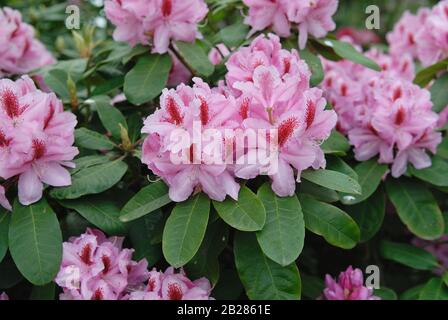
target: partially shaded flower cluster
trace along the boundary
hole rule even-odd
[[[411,56],[405,55],[399,57],[394,55],[389,56],[376,49],[372,49],[365,54],[376,61],[382,68],[382,72],[376,72],[360,65],[347,61],[333,62],[324,60],[325,78],[322,85],[327,97],[339,116],[338,129],[348,135],[350,142],[354,147],[355,156],[357,160],[364,161],[379,155],[379,163],[391,164],[392,176],[398,177],[405,173],[409,162],[417,169],[425,168],[431,166],[431,160],[427,152],[435,153],[437,146],[441,141],[441,133],[436,131],[438,124],[439,116],[432,109],[430,92],[415,85],[411,81],[414,74],[413,62]]]
[[[19,11],[6,7],[0,9],[0,78],[11,75],[21,74],[25,74],[35,69],[54,63],[56,61],[40,41],[35,38],[34,31],[32,26],[22,21],[22,17]]]
[[[346,271],[340,273],[337,279],[332,278],[328,273],[325,278],[325,283],[326,287],[323,292],[322,299],[327,300],[379,300],[381,299],[373,294],[373,289],[369,288],[364,285],[364,279],[363,274],[361,270],[356,268],[354,269],[350,265]]]
[[[398,55],[411,53],[414,58],[418,58],[424,66],[428,66],[448,57],[448,0],[441,1],[431,9],[427,8],[422,8],[414,15],[407,10],[391,32],[386,36],[389,43],[391,53]]]
[[[87,229],[86,233],[78,237],[74,237],[63,243],[63,257],[60,270],[55,281],[63,290],[60,296],[60,300],[181,300],[208,299],[211,291],[210,283],[204,278],[191,282],[183,272],[175,273],[174,268],[169,268],[164,272],[148,271],[146,258],[138,262],[131,259],[134,250],[122,248],[124,237],[113,237],[107,238],[101,231],[94,229]]]
[[[215,200],[223,201],[227,195],[237,200],[239,188],[236,178],[251,179],[261,174],[268,174],[273,181],[272,188],[279,196],[289,196],[295,192],[296,181],[300,181],[300,172],[310,167],[317,169],[325,166],[325,158],[320,146],[321,142],[327,139],[336,123],[336,113],[331,110],[325,110],[326,102],[320,89],[309,87],[310,73],[307,65],[299,57],[297,52],[282,49],[279,38],[272,34],[267,37],[262,35],[256,38],[249,47],[242,48],[231,56],[226,64],[228,71],[226,77],[227,85],[223,82],[216,88],[211,88],[199,78],[195,78],[193,88],[182,84],[175,89],[163,91],[160,103],[160,109],[146,119],[143,132],[149,134],[144,143],[142,159],[155,174],[163,178],[170,188],[169,193],[173,201],[184,201],[193,193],[202,190]],[[188,140],[181,143],[172,143],[172,134],[181,131],[200,135],[200,143]],[[257,144],[253,145],[236,143],[246,130],[265,133],[257,135]],[[214,140],[213,148],[206,142],[211,139],[206,133],[206,129],[213,129],[218,132],[232,132],[232,135]],[[190,163],[173,163],[172,156],[180,153],[185,154]],[[249,163],[243,159],[258,157],[259,162]],[[276,150],[269,149],[267,145],[271,145],[277,140]],[[278,165],[274,171],[268,165],[275,161]],[[195,129],[195,123],[201,123],[200,130]]]
[[[167,52],[171,41],[176,40],[191,42],[202,36],[198,31],[198,23],[205,18],[208,12],[207,6],[203,0],[107,0],[105,3],[105,12],[107,17],[116,27],[113,35],[114,40],[126,42],[133,46],[137,44],[149,45],[153,45],[153,52],[162,54]]]
[[[334,30],[336,26],[332,18],[332,16],[336,13],[338,5],[338,0],[302,0],[298,1],[282,0],[243,0],[244,4],[249,7],[249,13],[244,22],[252,27],[252,33],[270,28],[278,35],[282,37],[289,37],[291,34],[291,29],[296,26],[299,32],[299,46],[302,50],[305,46],[309,35],[318,38],[324,37],[330,31]]]
[[[73,146],[74,140],[74,131],[77,121],[75,115],[69,112],[64,112],[62,103],[54,93],[46,93],[37,89],[31,79],[26,75],[14,82],[8,79],[0,79],[0,177],[4,180],[18,178],[18,190],[19,200],[24,206],[38,201],[42,196],[44,184],[52,186],[67,186],[71,184],[71,177],[66,167],[74,167],[72,161],[78,153],[78,149]],[[3,188],[0,188],[0,203],[9,209]]]
[[[433,270],[437,275],[442,276],[448,269],[448,235],[444,235],[439,238],[431,241],[422,239],[416,237],[412,239],[412,244],[429,252],[435,256],[440,266],[434,270]]]
[[[8,295],[4,292],[1,294],[0,295],[0,300],[9,300],[9,299]]]

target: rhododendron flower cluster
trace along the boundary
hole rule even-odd
[[[4,292],[1,294],[0,295],[0,301],[3,300],[9,300],[9,299],[8,295]]]
[[[131,292],[126,298],[130,300],[211,300],[210,294],[211,292],[211,284],[206,278],[202,278],[192,281],[188,279],[182,269],[179,273],[176,273],[173,267],[169,267],[165,272],[159,272],[154,268],[149,274],[148,284],[142,289]]]
[[[424,249],[434,255],[437,259],[440,266],[436,269],[434,271],[437,275],[442,276],[448,269],[448,235],[444,235],[438,239],[431,241],[421,239],[416,237],[412,239],[412,244],[423,249]]]
[[[107,0],[105,3],[105,12],[107,17],[116,27],[113,36],[116,41],[123,41],[128,43],[133,46],[139,43],[145,45],[152,44],[153,51],[161,54],[167,52],[171,40],[176,40],[192,42],[197,38],[201,37],[197,25],[208,14],[208,8],[203,0]]]
[[[249,47],[242,48],[231,56],[226,64],[228,71],[226,78],[228,87],[221,82],[220,87],[212,89],[200,79],[195,78],[193,87],[181,85],[174,89],[164,91],[161,98],[161,108],[146,119],[143,132],[149,134],[144,143],[142,159],[155,174],[163,178],[170,187],[170,198],[175,201],[185,201],[193,192],[202,190],[215,200],[223,201],[227,194],[237,200],[239,187],[234,178],[252,179],[261,174],[267,173],[272,179],[272,188],[279,196],[288,196],[294,194],[296,181],[300,181],[300,172],[310,167],[317,169],[325,166],[325,158],[319,144],[328,137],[336,122],[335,111],[325,110],[326,103],[321,90],[309,87],[310,73],[307,65],[300,58],[296,51],[283,50],[278,37],[274,35],[257,37]],[[182,130],[190,134],[200,133],[200,143],[188,141],[181,145],[172,142],[172,134],[178,130]],[[206,129],[213,129],[219,132],[230,130],[235,133],[228,139],[218,139],[213,149],[205,142],[210,139],[206,133]],[[238,130],[257,132],[257,144],[237,144]],[[182,151],[192,163],[173,163],[172,156]],[[195,130],[195,123],[201,123],[201,130]],[[249,162],[244,159],[258,159],[259,161]],[[229,164],[228,148],[232,150]],[[217,157],[218,162],[209,162]]]
[[[333,279],[328,273],[325,278],[325,282],[326,288],[324,289],[322,299],[327,300],[380,300],[380,298],[373,295],[373,289],[368,287],[364,286],[364,281],[363,274],[361,270],[356,268],[354,269],[350,265],[346,271],[340,273],[338,279]]]
[[[428,66],[437,62],[442,59],[448,57],[448,0],[441,1],[431,9],[425,8],[420,9],[415,16],[407,11],[395,26],[392,32],[387,35],[387,39],[389,43],[391,53],[398,55],[411,53],[414,58],[418,58],[424,66]]]
[[[323,37],[330,31],[334,30],[336,26],[331,17],[336,13],[338,5],[338,0],[302,0],[298,1],[282,0],[243,0],[244,4],[249,7],[249,13],[244,22],[252,27],[252,33],[271,27],[276,34],[282,37],[290,37],[292,26],[297,26],[299,33],[299,46],[302,50],[305,47],[309,34],[317,38]]]
[[[78,237],[69,239],[69,242],[63,242],[63,257],[60,270],[55,281],[64,291],[60,296],[60,300],[117,300],[123,298],[130,289],[134,286],[138,286],[148,279],[149,275],[147,268],[148,265],[146,259],[137,262],[132,259],[133,250],[129,249],[122,249],[123,237],[115,237],[107,238],[101,231],[87,228],[87,232]]]
[[[74,139],[74,131],[77,121],[75,115],[68,112],[64,112],[62,103],[54,93],[45,93],[37,89],[29,76],[24,76],[15,82],[7,79],[0,80],[0,177],[4,179],[10,179],[17,176],[19,200],[22,204],[27,205],[38,201],[42,196],[44,183],[51,186],[67,186],[71,184],[71,175],[65,167],[71,167],[75,165],[71,162],[78,153],[78,149],[73,147]],[[2,192],[2,201],[4,205],[4,197]]]
[[[366,55],[373,59],[382,67],[383,71],[379,73],[347,61],[336,62],[324,61],[326,75],[322,85],[330,102],[338,113],[339,118],[338,129],[348,135],[350,142],[354,147],[355,156],[357,160],[364,161],[379,155],[379,163],[392,164],[392,176],[398,177],[405,173],[409,161],[417,170],[431,166],[431,160],[426,151],[435,153],[437,146],[441,141],[441,134],[436,131],[439,117],[432,109],[431,97],[428,90],[420,88],[412,83],[413,65],[410,56],[402,56],[399,60],[394,56],[388,56],[372,49]]]
[[[32,26],[22,21],[21,13],[8,7],[0,8],[0,78],[5,76],[17,74],[24,74],[41,67],[51,64],[55,62],[54,58],[41,42],[36,39],[34,34],[34,30]]]

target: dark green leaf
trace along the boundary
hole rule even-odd
[[[415,269],[422,270],[432,270],[437,268],[438,264],[437,260],[432,254],[425,250],[411,245],[405,244],[396,243],[385,240],[381,242],[381,253],[384,258],[394,261]]]
[[[248,187],[242,186],[238,197],[238,201],[228,198],[222,202],[213,201],[213,204],[220,217],[228,224],[236,229],[243,231],[257,231],[262,229],[265,224],[266,218],[266,212],[262,202],[257,197]]]
[[[124,84],[124,92],[128,100],[135,105],[139,105],[149,101],[157,97],[162,91],[165,88],[172,65],[171,58],[168,54],[162,55],[155,54],[153,55],[145,55],[139,58],[137,63],[132,70],[131,70],[126,74]]]
[[[438,278],[432,278],[426,283],[420,292],[419,296],[419,300],[448,300],[448,288],[445,284],[442,279]]]
[[[222,28],[219,33],[223,43],[228,47],[230,48],[234,47],[238,47],[242,43],[244,42],[249,31],[249,27],[245,24],[241,23],[238,23]]]
[[[360,238],[360,230],[356,223],[348,214],[336,207],[316,200],[306,195],[300,195],[299,198],[304,216],[306,228],[316,234],[323,236],[327,242],[335,246],[345,249],[350,249],[356,246]]]
[[[10,219],[11,213],[2,208],[0,208],[0,261],[1,263],[6,254],[8,249],[8,234]]]
[[[92,98],[100,119],[104,127],[111,133],[114,138],[119,139],[121,138],[121,132],[120,125],[126,129],[127,129],[127,123],[125,118],[121,112],[115,107],[111,105],[110,99],[106,96],[100,96]]]
[[[9,247],[11,255],[18,268],[22,274],[27,280],[36,285],[43,285],[48,283],[53,280],[59,270],[60,264],[62,257],[62,235],[56,215],[44,199],[39,202],[29,206],[22,206],[16,201],[12,215],[9,231]]]
[[[324,73],[321,61],[319,57],[312,53],[307,49],[303,49],[305,50],[300,51],[300,58],[304,60],[306,62],[310,69],[312,75],[311,76],[310,83],[312,87],[317,86],[323,81],[324,77]]]
[[[87,149],[96,150],[110,150],[114,148],[115,144],[106,136],[95,131],[90,130],[85,128],[75,129],[75,141],[76,145]]]
[[[55,298],[55,291],[56,287],[54,282],[50,282],[50,283],[43,286],[34,286],[31,293],[30,299],[33,300],[41,300],[39,301],[48,300],[54,300]]]
[[[337,202],[339,199],[339,194],[335,191],[318,185],[313,183],[306,180],[302,180],[300,184],[300,190],[296,192],[298,194],[302,193],[307,194],[311,196],[317,200],[330,203]]]
[[[201,244],[205,234],[209,217],[210,205],[210,201],[206,195],[201,193],[182,203],[178,203],[167,220],[163,234],[162,247],[164,255],[169,264],[175,267],[181,267],[190,261],[194,256],[198,250]]]
[[[204,51],[202,47],[197,43],[190,43],[178,41],[175,44],[177,48],[179,53],[185,61],[194,71],[200,75],[207,77],[213,74],[214,70],[214,67],[209,60],[207,55]]]
[[[392,289],[384,287],[379,288],[381,289],[375,289],[374,291],[374,295],[380,297],[382,301],[383,300],[397,300],[397,294]]]
[[[348,152],[350,148],[350,144],[349,143],[345,136],[342,135],[342,134],[335,130],[333,130],[330,136],[321,146],[322,150],[327,154],[333,154],[341,156],[343,156]]]
[[[430,191],[426,188],[424,184],[412,181],[406,178],[388,179],[386,185],[388,196],[395,207],[400,218],[410,231],[421,238],[429,240],[437,239],[441,236],[444,230],[444,223],[442,214],[436,201]]]
[[[262,230],[257,233],[257,239],[264,254],[272,260],[283,266],[287,266],[296,260],[300,254],[303,248],[305,233],[305,225],[302,212],[301,207],[296,195],[289,197],[279,197],[273,192],[269,183],[265,183],[258,191],[257,196],[262,201],[266,211],[266,223]]]
[[[123,208],[121,212],[120,220],[125,222],[130,221],[137,219],[162,207],[170,203],[171,201],[168,194],[168,189],[165,183],[161,181],[158,181],[147,186],[143,188],[131,199],[128,202]]]
[[[439,72],[443,70],[447,70],[448,64],[448,59],[445,59],[419,71],[416,76],[414,80],[414,83],[422,87],[426,87],[437,75]]]
[[[355,194],[361,194],[361,188],[357,181],[351,177],[345,174],[330,170],[326,170],[323,169],[319,170],[309,170],[302,172],[301,177],[314,183],[327,188],[342,192],[350,193]]]
[[[300,299],[301,291],[301,282],[299,272],[295,264],[284,267],[274,262],[265,256],[262,251],[257,242],[254,234],[238,232],[235,236],[234,245],[235,262],[241,280],[246,290],[247,297],[252,300],[295,300]]]
[[[411,172],[414,176],[422,180],[430,183],[436,186],[444,187],[448,187],[448,160],[442,158],[435,155],[432,159],[432,165],[427,168],[418,170],[412,167]]]

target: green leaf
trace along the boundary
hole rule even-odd
[[[404,177],[399,179],[388,179],[386,186],[387,192],[390,199],[396,209],[401,221],[407,226],[410,231],[421,238],[428,240],[438,239],[443,234],[444,228],[444,223],[442,214],[438,206],[436,201],[430,191],[421,183],[415,182]]]
[[[316,234],[324,237],[327,242],[335,246],[345,249],[350,249],[356,246],[360,239],[360,230],[356,223],[347,213],[336,207],[316,200],[306,195],[300,195],[299,200],[302,206],[302,210],[304,214],[305,225],[307,229]]]
[[[50,282],[50,283],[43,286],[34,286],[31,293],[30,300],[37,300],[41,301],[48,300],[54,300],[55,298],[55,291],[56,287],[54,282]]]
[[[239,193],[238,201],[228,198],[222,202],[217,201],[213,201],[213,204],[220,217],[228,224],[238,230],[245,231],[257,231],[262,229],[265,224],[266,218],[266,212],[262,202],[257,197],[248,187],[242,186]]]
[[[193,70],[200,75],[207,77],[212,75],[214,71],[214,67],[209,60],[207,55],[203,49],[198,42],[194,43],[190,43],[178,41],[175,44],[178,50],[178,52],[185,61],[191,68]]]
[[[381,249],[381,255],[385,258],[399,263],[415,269],[422,270],[432,270],[438,267],[438,263],[436,258],[432,254],[425,250],[411,245],[405,244],[396,243],[384,240],[381,243],[380,251]]]
[[[355,167],[355,171],[358,177],[358,181],[360,185],[362,190],[362,194],[357,196],[346,194],[341,197],[341,202],[348,205],[359,203],[369,198],[377,189],[382,179],[388,168],[387,165],[379,164],[375,158],[370,160],[366,161],[359,164]]]
[[[444,283],[442,279],[438,278],[431,278],[424,286],[420,292],[419,296],[419,300],[448,300],[448,288]]]
[[[168,193],[168,188],[164,182],[158,181],[147,186],[141,189],[134,197],[130,199],[122,209],[120,216],[120,220],[124,222],[132,221],[163,207],[171,202]]]
[[[310,68],[311,74],[310,84],[314,87],[317,86],[323,81],[324,77],[324,73],[322,64],[320,58],[307,49],[303,49],[305,50],[300,51],[300,58],[304,60]]]
[[[73,161],[75,163],[76,167],[73,169],[71,169],[71,173],[74,174],[79,171],[86,168],[96,165],[103,164],[110,161],[110,160],[107,156],[101,155],[90,155],[92,156],[87,156],[78,158]]]
[[[177,204],[173,210],[166,223],[163,234],[162,247],[164,255],[169,264],[177,268],[183,266],[192,259],[200,247],[206,231],[209,216],[210,206],[210,201],[206,195],[201,193],[186,201]]]
[[[124,84],[124,92],[128,100],[135,105],[140,105],[157,97],[165,87],[168,80],[169,73],[172,65],[171,58],[168,54],[160,55],[155,54],[151,55],[145,55],[139,58],[135,66],[126,74]]]
[[[220,37],[225,45],[230,48],[239,46],[244,42],[249,31],[249,27],[245,24],[241,22],[241,23],[232,24],[232,25],[222,28],[219,32]]]
[[[360,229],[361,234],[360,241],[363,242],[369,241],[379,230],[381,227],[384,219],[385,213],[386,201],[384,192],[382,188],[380,188],[367,200],[353,206],[348,206],[346,209],[347,211],[356,222]]]
[[[44,198],[39,202],[29,206],[22,206],[16,201],[11,219],[9,231],[9,246],[11,255],[17,267],[25,278],[32,283],[36,285],[43,285],[48,283],[53,280],[59,270],[60,264],[62,257],[62,236],[58,220],[52,209],[48,204]]]
[[[220,268],[218,258],[221,253],[227,245],[229,236],[229,231],[227,225],[221,220],[216,221],[216,222],[209,224],[207,231],[201,246],[196,254],[192,259],[185,267],[187,273],[191,278],[196,279],[201,277],[205,277],[211,281],[212,285],[216,284],[219,278]]]
[[[352,169],[352,167],[345,162],[339,157],[330,155],[330,156],[326,157],[326,169],[342,173],[350,177],[356,181],[358,181],[358,176],[356,172]]]
[[[318,40],[320,44],[332,48],[336,54],[343,58],[351,61],[365,66],[376,71],[381,71],[380,66],[376,62],[365,56],[354,48],[350,43],[326,38],[328,39]]]
[[[313,183],[306,180],[302,180],[300,184],[300,190],[295,193],[299,194],[302,193],[307,194],[311,196],[317,200],[330,203],[337,202],[339,199],[339,194],[335,191],[318,185]]]
[[[60,202],[63,206],[74,210],[95,226],[109,234],[117,235],[118,234],[126,234],[126,225],[119,220],[120,208],[108,197],[97,195],[89,196],[73,200],[64,200]]]
[[[162,252],[160,244],[156,240],[159,227],[163,227],[162,223],[164,222],[163,218],[163,214],[161,210],[157,210],[150,215],[147,215],[137,220],[131,222],[130,225],[129,235],[135,252],[133,256],[133,260],[139,260],[145,258],[148,262],[149,266],[152,266],[159,261],[162,256]]]
[[[234,243],[234,253],[236,266],[241,280],[245,288],[247,296],[252,300],[295,300],[300,299],[301,291],[301,282],[299,272],[295,264],[284,267],[274,262],[265,256],[261,250],[257,242],[254,234],[238,232],[235,236]]]
[[[111,78],[110,79],[106,79],[98,84],[92,92],[91,96],[96,96],[105,95],[110,93],[122,87],[124,83],[124,77],[123,75],[119,75]]]
[[[379,288],[381,289],[375,289],[374,291],[374,295],[380,297],[382,301],[383,300],[397,300],[398,298],[396,293],[392,289],[384,287]]]
[[[86,128],[75,129],[75,141],[76,145],[87,149],[96,150],[112,150],[116,145],[106,136],[95,131],[90,130]]]
[[[305,274],[301,271],[302,287],[302,295],[310,299],[315,300],[322,295],[322,293],[325,287],[324,281],[320,278],[313,276]]]
[[[417,285],[419,286],[413,287],[407,290],[400,295],[400,300],[417,300],[419,296],[422,289],[423,289],[424,285]]]
[[[100,96],[92,98],[100,119],[104,127],[111,133],[114,138],[118,139],[122,138],[121,137],[120,123],[124,128],[128,128],[126,120],[122,113],[119,110],[119,109],[111,105],[110,97],[105,96]]]
[[[282,266],[286,266],[294,262],[298,257],[303,249],[305,234],[305,225],[302,212],[301,207],[296,195],[289,197],[279,197],[273,192],[269,183],[265,183],[258,191],[257,196],[262,201],[266,211],[266,223],[262,230],[257,233],[257,239],[260,246],[265,255]]]
[[[448,159],[448,137],[444,137],[442,141],[439,145],[437,151],[437,156],[442,158],[444,159]]]
[[[436,186],[444,187],[448,187],[448,160],[442,158],[435,155],[432,159],[432,164],[430,167],[423,169],[416,169],[413,167],[411,167],[411,171],[412,175],[422,180],[430,183]]]
[[[433,110],[438,113],[440,113],[448,104],[448,93],[446,89],[448,86],[448,73],[446,73],[436,80],[430,88],[431,95],[431,99],[433,103]]]
[[[1,263],[6,254],[8,249],[8,234],[10,219],[11,213],[2,208],[0,208],[0,261]]]
[[[318,185],[331,189],[338,191],[343,192],[354,194],[361,194],[361,188],[357,181],[351,177],[345,174],[330,170],[326,170],[323,169],[319,170],[309,170],[302,172],[301,177]]]
[[[57,199],[75,199],[88,194],[97,194],[109,189],[120,181],[126,172],[128,167],[127,164],[119,159],[105,163],[93,166],[80,170],[72,176],[72,185],[67,187],[57,188],[54,189],[50,192],[51,196]]]
[[[68,78],[68,74],[63,70],[55,69],[50,71],[44,76],[44,80],[46,84],[49,87],[60,97],[67,100],[70,99],[70,94],[67,83]]]
[[[321,147],[325,154],[336,154],[334,155],[344,156],[350,149],[350,145],[346,137],[342,135],[342,134],[335,130],[333,130],[329,138],[325,141],[322,143]]]
[[[419,71],[416,76],[413,82],[421,87],[425,87],[436,77],[439,72],[443,70],[447,70],[448,64],[448,59],[445,59]]]

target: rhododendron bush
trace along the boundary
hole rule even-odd
[[[18,0],[10,0],[0,7],[0,299],[121,300],[303,299],[340,300],[448,299],[448,93],[448,1],[414,1],[408,5],[358,0],[172,0],[36,1],[29,7]],[[380,16],[367,16],[366,7],[377,4]],[[367,27],[371,18],[382,21],[377,29]]]

